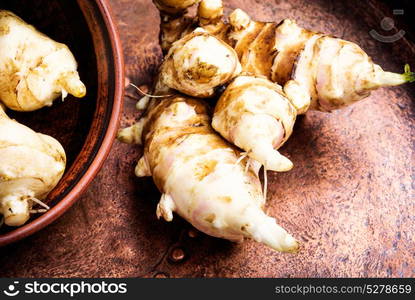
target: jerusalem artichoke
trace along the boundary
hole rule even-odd
[[[415,75],[407,69],[404,74],[397,74],[383,71],[381,67],[373,63],[369,56],[356,44],[337,38],[314,32],[301,28],[292,20],[287,19],[279,24],[252,21],[247,14],[238,8],[229,17],[232,29],[230,35],[244,71],[257,75],[262,75],[283,86],[285,93],[297,108],[299,113],[304,113],[308,108],[316,110],[329,111],[343,107],[367,97],[371,91],[380,87],[398,85],[414,80]]]
[[[153,0],[154,3],[159,10],[160,11],[164,13],[167,13],[171,15],[180,14],[184,14],[187,8],[195,4],[201,0]]]
[[[275,23],[254,21],[241,9],[234,10],[229,17],[229,24],[222,21],[221,16],[223,11],[221,0],[202,0],[199,5],[198,14],[191,23],[194,27],[199,26],[208,33],[227,43],[236,50],[241,65],[243,74],[265,76],[270,80],[283,86],[283,91],[297,109],[299,114],[305,113],[309,109],[329,111],[343,107],[367,97],[372,90],[386,86],[393,86],[415,81],[415,74],[406,67],[404,74],[399,74],[383,71],[379,65],[374,64],[368,55],[356,44],[334,37],[300,28],[293,20],[286,19],[279,24]],[[185,37],[188,31],[180,34],[176,31],[181,27],[169,28],[176,36]],[[197,88],[199,83],[189,77],[188,84]],[[205,53],[215,52],[214,47],[198,56],[201,61]],[[218,60],[223,53],[216,53]],[[228,77],[227,81],[218,83],[223,84],[232,79]],[[184,88],[181,92],[188,93]]]
[[[187,8],[193,5],[199,1],[197,0],[190,0],[186,1],[174,0],[153,0],[154,3],[159,10],[160,14],[160,45],[163,52],[165,55],[167,53],[173,43],[194,30],[197,26],[197,22],[190,16],[186,16]]]
[[[290,160],[283,156],[276,150],[288,139],[292,132],[296,117],[296,109],[285,96],[280,86],[271,82],[266,79],[252,76],[239,76],[228,86],[216,105],[212,123],[212,127],[230,142],[246,151],[248,156],[263,164],[266,169],[277,171],[289,171],[293,166]]]
[[[229,23],[222,21],[223,9],[221,0],[201,0],[195,18],[186,15],[187,8],[199,1],[154,0],[161,13],[161,45],[164,53],[168,53],[160,69],[154,92],[156,99],[150,100],[151,95],[147,95],[138,107],[147,109],[145,116],[136,124],[119,132],[118,138],[124,142],[142,144],[145,151],[136,168],[136,176],[152,176],[162,194],[156,214],[170,222],[175,211],[200,230],[213,236],[234,240],[250,237],[281,251],[294,251],[298,246],[296,241],[261,210],[266,194],[261,192],[258,171],[262,163],[265,170],[286,171],[292,167],[292,162],[277,151],[292,133],[296,116],[310,109],[328,111],[339,108],[364,98],[374,89],[383,86],[401,84],[415,79],[415,75],[406,67],[403,75],[386,72],[371,62],[370,58],[356,44],[300,28],[292,20],[285,20],[279,24],[252,21],[246,13],[238,9],[229,16]],[[207,98],[218,95],[223,89],[211,120],[206,103],[189,97]],[[213,129],[222,135],[230,144],[226,143]],[[245,151],[241,153],[234,145]]]
[[[24,224],[29,218],[31,213],[38,212],[31,207],[38,204],[47,209],[49,207],[41,201],[45,199],[48,194],[56,185],[64,173],[66,158],[64,150],[58,141],[49,136],[37,133],[13,120],[7,116],[0,105],[0,212],[3,216],[5,224],[11,226],[19,226]]]
[[[55,99],[61,95],[64,99],[68,93],[76,97],[83,97],[86,93],[86,89],[79,77],[77,70],[77,64],[74,57],[66,45],[56,42],[39,32],[32,26],[28,25],[21,19],[9,11],[0,10],[0,99],[8,108],[19,111],[31,111],[39,109],[45,106],[50,106]]]
[[[265,201],[258,176],[258,165],[252,164],[245,172],[246,162],[239,160],[240,151],[228,144],[211,128],[207,105],[201,101],[177,95],[160,100],[152,100],[145,117],[134,127],[120,131],[119,136],[124,141],[143,141],[144,153],[137,166],[136,176],[152,176],[157,187],[162,193],[161,199],[157,207],[157,216],[171,222],[175,211],[198,229],[210,235],[235,241],[240,241],[246,236],[280,251],[294,251],[299,247],[294,238],[278,225],[275,220],[264,213],[262,207]],[[136,137],[127,137],[132,134]]]
[[[159,79],[161,83],[171,88],[191,96],[198,97],[209,97],[213,95],[216,87],[227,82],[240,73],[241,67],[236,54],[234,50],[224,42],[202,30],[198,29],[174,43],[170,49],[160,69]]]

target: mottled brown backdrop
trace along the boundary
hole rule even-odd
[[[170,224],[156,220],[155,211],[159,195],[150,179],[136,179],[132,173],[141,149],[115,142],[112,152],[100,173],[75,206],[51,226],[29,238],[0,250],[0,276],[9,277],[127,277],[330,277],[351,276],[390,277],[415,276],[414,135],[414,111],[415,85],[404,87],[385,89],[376,92],[366,101],[330,114],[312,112],[298,120],[295,132],[282,151],[294,162],[295,168],[289,173],[269,173],[268,213],[302,242],[300,254],[280,254],[252,241],[236,244],[206,236],[191,230],[190,226],[178,217]],[[405,16],[393,16],[391,11],[394,7],[378,1],[305,1],[297,0],[253,1],[226,1],[227,13],[230,8],[241,7],[257,19],[279,21],[285,17],[296,18],[300,24],[312,29],[331,33],[358,43],[379,63],[387,70],[400,71],[406,61],[415,67],[413,30],[404,23],[411,11],[405,11]],[[111,0],[123,43],[126,62],[126,75],[130,81],[145,88],[150,84],[161,59],[161,54],[158,44],[158,14],[150,0]],[[127,88],[122,126],[130,125],[138,116],[134,109],[137,96],[132,88]],[[392,44],[378,42],[368,35],[372,28],[385,35],[391,35],[399,28],[407,31],[406,37]],[[381,29],[380,22],[386,16],[392,15],[397,28],[388,32]]]

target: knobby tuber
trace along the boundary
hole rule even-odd
[[[295,21],[287,19],[279,24],[252,21],[246,13],[239,9],[233,12],[230,16],[231,35],[234,47],[240,59],[244,71],[258,75],[262,75],[283,86],[285,93],[297,108],[300,114],[309,109],[329,111],[343,107],[365,98],[369,95],[371,91],[380,87],[400,85],[415,79],[415,75],[406,68],[404,75],[383,71],[379,65],[374,64],[370,58],[359,46],[354,43],[327,35],[313,32],[299,27]],[[265,47],[267,41],[269,46]]]
[[[32,207],[39,203],[44,208],[49,209],[42,201],[56,185],[64,173],[66,162],[66,158],[64,150],[59,142],[52,137],[35,132],[29,128],[9,118],[0,105],[0,212],[3,216],[5,224],[11,226],[19,226],[24,224],[29,218],[31,213],[43,212],[44,209],[37,210]]]
[[[223,21],[223,6],[221,0],[203,0],[199,3],[196,16],[190,16],[186,9],[200,1],[154,0],[160,11],[161,20],[160,43],[165,57],[160,69],[153,92],[157,98],[147,95],[136,106],[141,109],[147,108],[145,115],[138,123],[119,132],[118,138],[123,142],[143,144],[144,153],[136,168],[136,176],[152,176],[162,195],[156,215],[170,221],[176,212],[202,231],[213,236],[234,240],[250,237],[280,251],[295,251],[299,244],[260,209],[265,204],[267,180],[264,176],[264,191],[262,194],[258,177],[259,168],[264,164],[264,170],[286,171],[292,168],[292,162],[277,151],[291,135],[296,117],[310,109],[329,111],[340,108],[367,97],[372,90],[384,86],[398,85],[415,80],[415,75],[406,66],[404,74],[385,72],[356,44],[300,28],[293,20],[285,20],[279,24],[253,21],[243,10],[237,9],[230,14],[228,22]],[[212,119],[205,101],[187,96],[202,98],[219,98]],[[216,132],[230,143],[226,143]]]
[[[309,109],[328,111],[340,108],[367,97],[372,90],[386,86],[393,86],[415,81],[415,73],[410,72],[408,65],[403,74],[399,74],[383,71],[379,65],[374,64],[370,58],[359,46],[354,43],[327,35],[310,31],[299,27],[295,21],[287,19],[279,23],[253,21],[242,9],[236,9],[230,14],[228,24],[221,19],[223,12],[221,0],[203,0],[199,5],[198,13],[202,15],[194,17],[192,22],[186,21],[194,27],[199,27],[230,45],[236,51],[242,67],[242,73],[247,74],[265,76],[270,80],[283,86],[283,91],[297,109],[299,114],[305,113]],[[169,27],[169,34],[185,39],[189,30],[179,33],[180,26]],[[225,52],[216,52],[216,56],[225,56]],[[210,52],[206,50],[207,54],[215,51],[212,47]],[[198,83],[194,80],[194,86],[198,87]],[[225,58],[216,57],[217,61]],[[163,44],[163,35],[160,40]],[[172,88],[177,88],[166,83]],[[204,59],[199,56],[200,61]]]
[[[295,115],[304,113],[309,109],[328,111],[343,107],[367,97],[372,90],[384,86],[392,86],[414,81],[415,76],[406,65],[404,74],[397,74],[383,71],[380,66],[373,63],[368,55],[356,44],[326,35],[314,32],[301,28],[292,20],[287,19],[279,23],[253,21],[246,13],[237,8],[230,14],[228,23],[222,21],[223,9],[221,0],[202,0],[198,7],[198,14],[192,21],[193,28],[199,26],[205,33],[220,39],[232,47],[237,54],[242,68],[241,72],[236,72],[225,81],[225,85],[231,82],[216,105],[212,126],[225,138],[247,152],[249,156],[256,159],[270,169],[276,171],[287,171],[293,166],[290,161],[271,148],[278,149],[290,135],[295,119]],[[192,86],[191,92],[183,87],[183,76],[177,76],[186,68],[176,63],[174,72],[169,73],[170,79],[164,82],[167,86],[186,94],[201,97],[213,95],[196,94],[193,90],[203,90],[204,86],[192,77],[186,76],[186,86]],[[214,56],[216,61],[226,60],[227,54],[199,42],[193,44],[192,51],[198,53],[198,60],[203,62],[205,53]],[[184,44],[191,34],[182,32],[181,39],[175,42],[169,52],[174,55],[172,50],[176,44]],[[294,106],[297,112],[290,109],[276,111],[276,103],[284,103],[288,107]],[[225,64],[217,64],[216,74],[226,72]],[[240,83],[249,79],[258,84],[257,88]],[[217,91],[218,83],[211,81],[209,87],[213,91]],[[245,75],[232,82],[232,78],[239,75]],[[253,76],[265,78],[253,80]],[[165,76],[163,67],[160,76]],[[180,28],[169,28],[174,31]],[[272,89],[279,91],[271,93]],[[268,84],[263,83],[268,79]],[[194,49],[205,49],[200,51]]]
[[[213,128],[231,143],[246,151],[248,156],[263,164],[266,169],[276,171],[287,171],[291,169],[293,165],[289,159],[279,153],[276,149],[282,146],[292,133],[297,114],[295,108],[285,96],[280,86],[271,82],[265,78],[250,76],[239,76],[228,86],[216,105],[212,123]]]
[[[171,222],[174,211],[184,218],[201,231],[213,236],[240,242],[246,236],[280,251],[296,251],[298,244],[293,237],[277,224],[275,220],[264,213],[262,209],[265,202],[258,176],[259,164],[252,163],[247,167],[247,159],[239,159],[241,155],[240,151],[226,142],[212,129],[207,104],[202,101],[175,94],[164,99],[151,99],[146,115],[138,124],[119,132],[120,140],[144,144],[144,153],[137,166],[136,176],[152,176],[157,187],[162,193],[161,199],[157,207],[157,216]]]
[[[83,97],[86,93],[86,89],[79,77],[77,70],[77,63],[74,57],[66,45],[56,42],[39,32],[33,27],[9,11],[0,10],[0,99],[8,108],[19,111],[31,111],[39,109],[45,106],[50,106],[57,97],[65,98],[68,93],[76,97]]]

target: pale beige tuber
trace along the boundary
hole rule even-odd
[[[5,225],[12,226],[22,226],[29,218],[31,213],[42,212],[49,207],[42,202],[50,192],[56,185],[61,178],[65,170],[66,158],[64,150],[58,141],[49,136],[34,132],[33,130],[9,118],[0,105],[0,214],[3,215]],[[34,209],[35,205],[41,205],[41,209]]]
[[[33,111],[52,104],[55,99],[59,97],[65,98],[68,93],[76,97],[84,97],[86,93],[85,85],[81,82],[77,69],[77,63],[71,52],[66,45],[56,42],[39,32],[33,27],[9,11],[0,10],[0,99],[9,109],[20,111]]]
[[[192,21],[186,20],[187,24],[191,24],[194,28],[199,26],[208,33],[229,44],[237,53],[242,69],[242,73],[246,75],[263,76],[283,87],[283,91],[297,109],[299,114],[305,113],[309,109],[328,111],[344,107],[367,97],[372,90],[386,86],[393,86],[415,81],[415,75],[406,65],[404,74],[383,71],[379,65],[374,64],[369,56],[357,44],[324,34],[313,32],[298,26],[294,20],[287,19],[279,23],[254,21],[242,9],[236,9],[230,14],[228,24],[222,20],[223,9],[221,0],[202,0],[198,7],[198,15],[194,17]],[[199,47],[205,49],[205,53],[199,53],[198,59],[204,61],[202,55],[215,53],[218,61],[225,58],[226,54],[211,47],[207,50],[201,43]],[[176,37],[182,38],[189,34],[189,25],[184,32],[179,32],[180,25],[170,29]],[[189,77],[187,85],[193,85],[195,89],[199,86],[198,82]],[[213,88],[230,81],[229,77],[226,82],[215,82]],[[185,90],[179,91],[191,95]]]
[[[275,220],[264,213],[263,208],[265,201],[258,175],[259,165],[253,162],[247,167],[247,159],[240,159],[241,155],[240,151],[226,142],[212,129],[208,106],[203,101],[176,95],[160,99],[151,100],[146,116],[136,125],[120,131],[119,138],[124,141],[134,142],[144,144],[144,153],[136,168],[136,176],[152,176],[155,183],[162,194],[161,199],[157,207],[157,216],[171,222],[174,211],[184,218],[201,231],[213,236],[240,242],[245,236],[267,245],[278,251],[292,252],[297,250],[298,244],[296,240],[277,224]]]
[[[136,106],[147,111],[137,124],[120,131],[118,137],[121,141],[144,145],[144,153],[136,168],[136,176],[152,176],[162,195],[157,208],[157,216],[172,221],[174,211],[187,220],[198,229],[210,235],[236,241],[248,236],[279,251],[296,251],[299,243],[262,210],[266,198],[267,170],[286,171],[292,168],[292,162],[277,151],[291,135],[297,115],[311,109],[330,111],[365,98],[373,89],[384,86],[401,84],[415,79],[414,74],[406,66],[404,75],[385,72],[368,57],[356,44],[300,28],[291,20],[275,23],[253,21],[243,10],[237,9],[229,16],[229,22],[223,20],[223,6],[221,0],[201,0],[195,17],[189,16],[187,9],[198,1],[181,1],[155,0],[161,16],[161,30],[160,41],[165,57],[160,69],[152,95],[147,95]],[[211,103],[218,99],[212,118],[206,102],[190,97],[209,98]],[[264,192],[262,192],[258,175],[260,165],[264,166]]]
[[[239,76],[229,85],[221,96],[216,105],[212,123],[214,129],[230,142],[246,151],[248,156],[260,162],[266,169],[276,171],[289,171],[293,166],[292,162],[277,151],[291,135],[296,118],[297,113],[295,108],[290,101],[285,96],[280,86],[269,81],[265,78],[250,76]]]
[[[224,42],[203,30],[198,29],[174,43],[170,49],[160,69],[159,78],[162,84],[191,96],[198,97],[209,97],[213,96],[215,92],[215,88],[229,81],[241,72],[241,66],[234,50]]]

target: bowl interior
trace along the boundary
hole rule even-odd
[[[67,167],[64,177],[46,201],[52,205],[60,201],[77,181],[93,157],[99,144],[100,136],[105,130],[104,124],[94,126],[98,130],[93,137],[90,133],[96,122],[102,121],[102,119],[96,120],[98,102],[108,100],[98,96],[98,74],[97,59],[94,49],[94,42],[85,17],[77,1],[61,1],[39,0],[35,1],[15,0],[1,0],[0,9],[10,10],[28,23],[33,25],[40,31],[57,41],[67,44],[76,58],[81,79],[87,87],[87,96],[81,99],[77,99],[69,95],[63,103],[59,98],[55,101],[53,106],[29,113],[20,113],[8,111],[9,116],[28,126],[34,130],[52,136],[61,142],[67,154]],[[0,236],[15,229],[4,225],[0,230]],[[111,103],[106,102],[102,107],[104,111],[111,108]],[[88,144],[88,150],[84,153],[83,148]],[[79,157],[82,151],[83,158]],[[75,175],[74,169],[78,169]],[[75,166],[82,163],[82,166]]]

